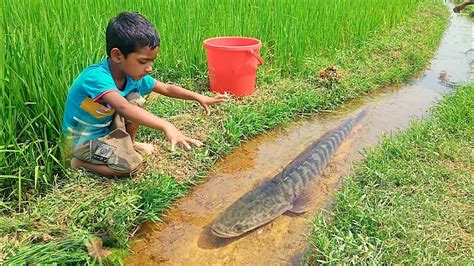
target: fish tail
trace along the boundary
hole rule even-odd
[[[357,114],[353,119],[353,124],[357,124],[358,122],[364,118],[367,112],[367,109],[366,109],[362,111]]]
[[[346,137],[351,131],[354,126],[360,121],[364,118],[367,112],[368,111],[364,110],[360,112],[355,116],[355,117],[349,120],[338,128],[333,131],[327,136],[327,140],[330,144],[328,148],[328,151],[330,157],[336,150],[344,140]]]

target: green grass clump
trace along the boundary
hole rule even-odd
[[[337,194],[336,203],[331,208],[328,215],[319,215],[314,221],[314,227],[310,236],[311,247],[308,252],[308,264],[324,263],[336,264],[340,263],[411,264],[432,264],[473,263],[474,245],[474,217],[472,196],[474,192],[473,168],[474,162],[474,84],[456,89],[454,95],[447,96],[432,112],[431,116],[424,121],[415,121],[407,131],[398,133],[394,138],[385,138],[380,146],[369,150],[364,161],[358,166],[355,174],[344,181],[342,190]]]

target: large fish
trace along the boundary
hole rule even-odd
[[[339,126],[325,134],[307,148],[295,159],[290,163],[278,174],[255,189],[245,194],[225,210],[215,221],[211,228],[212,233],[216,236],[223,238],[228,238],[235,237],[267,223],[279,216],[287,211],[298,213],[302,213],[307,210],[308,196],[312,192],[309,190],[305,190],[323,171],[332,156],[343,141],[350,132],[355,124],[359,122],[365,114],[364,110],[355,117],[347,120]]]

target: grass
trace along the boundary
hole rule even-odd
[[[473,205],[474,185],[473,175],[474,155],[474,84],[455,89],[454,94],[446,97],[439,105],[432,110],[432,115],[424,121],[415,121],[407,131],[398,133],[394,138],[386,136],[380,146],[369,150],[364,161],[357,166],[356,173],[344,181],[341,191],[337,193],[336,202],[330,209],[327,215],[319,215],[314,221],[314,227],[310,236],[311,247],[308,252],[306,264],[339,264],[343,263],[368,264],[472,264],[474,260],[474,209]]]
[[[216,107],[210,117],[206,117],[196,104],[169,100],[164,98],[149,99],[148,109],[174,123],[186,133],[205,142],[206,147],[188,152],[179,151],[171,153],[161,133],[145,129],[140,131],[140,139],[155,142],[160,147],[159,156],[147,158],[148,166],[137,178],[120,180],[99,178],[85,174],[74,174],[46,176],[45,182],[55,184],[42,189],[28,190],[18,184],[19,178],[13,179],[14,188],[23,195],[20,209],[9,201],[3,203],[4,220],[8,226],[0,227],[6,263],[39,263],[52,262],[59,263],[88,261],[86,248],[81,243],[93,235],[101,236],[105,241],[105,245],[114,249],[112,261],[120,257],[127,245],[128,239],[138,225],[148,220],[158,221],[175,199],[185,194],[190,186],[202,181],[207,171],[219,157],[229,152],[241,142],[272,127],[290,122],[294,117],[329,109],[337,108],[349,100],[386,85],[408,80],[423,69],[433,55],[447,23],[447,11],[440,1],[425,8],[420,1],[411,12],[416,12],[418,16],[406,16],[393,26],[378,30],[358,45],[333,49],[325,54],[309,55],[304,61],[305,70],[294,75],[281,75],[286,71],[276,64],[270,63],[259,69],[256,96]],[[196,77],[182,76],[178,81],[181,85],[207,94],[206,72],[197,72]],[[321,70],[335,64],[342,77],[321,79],[319,75]],[[47,173],[39,168],[38,174],[28,178],[22,184],[33,185]],[[25,130],[26,134],[46,137],[36,144],[26,143],[34,147],[44,145],[49,137]],[[24,151],[38,162],[37,158],[47,160],[54,151],[50,149],[43,157]],[[21,173],[35,173],[35,167],[33,163]],[[18,153],[19,147],[11,147],[7,156]],[[36,129],[41,128],[41,124],[37,121],[30,125]],[[91,14],[97,13],[91,5]],[[167,78],[175,75],[169,72]],[[270,58],[270,52],[264,52]],[[351,43],[350,39],[343,43]]]
[[[471,18],[474,18],[474,8],[471,4],[470,6],[467,6],[463,12],[467,14],[469,14],[467,15]]]

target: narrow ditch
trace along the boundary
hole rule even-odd
[[[472,43],[472,22],[460,15],[452,14],[450,26],[444,36],[438,51],[429,68],[423,76],[404,86],[387,88],[369,96],[354,101],[336,112],[315,115],[310,119],[296,122],[284,129],[276,129],[247,142],[225,158],[209,176],[208,182],[193,189],[189,196],[180,199],[160,224],[145,223],[136,235],[132,247],[133,252],[125,262],[130,265],[181,264],[295,264],[299,262],[302,253],[307,246],[307,235],[311,226],[310,219],[330,203],[342,177],[350,173],[354,162],[362,158],[361,151],[376,144],[381,134],[393,132],[405,128],[414,117],[422,117],[445,94],[450,92],[452,85],[470,81],[472,54],[469,50]],[[314,192],[317,196],[313,210],[301,215],[282,215],[270,223],[238,238],[229,240],[216,239],[209,233],[209,226],[220,213],[241,196],[263,181],[277,173],[312,142],[347,118],[365,109],[368,114],[353,131],[338,150],[323,174],[318,180]]]

